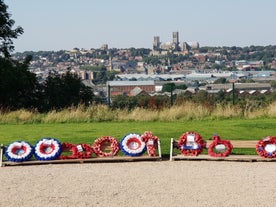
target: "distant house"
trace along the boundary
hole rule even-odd
[[[235,89],[240,91],[241,90],[245,91],[256,90],[269,90],[271,89],[271,85],[268,83],[235,83],[234,86]],[[213,90],[222,90],[226,91],[233,88],[231,83],[228,84],[208,84],[203,88],[200,89],[209,91]]]
[[[270,93],[272,90],[271,85],[268,83],[235,83],[234,86],[235,92],[243,96],[249,95],[266,94]],[[233,85],[230,83],[226,83],[228,84],[209,84],[204,87],[199,88],[202,90],[206,90],[209,93],[217,93],[222,90],[223,91],[226,93],[232,93],[233,89]]]
[[[107,83],[107,87],[110,87],[110,96],[112,97],[118,95],[126,95],[131,96],[136,95],[140,93],[151,93],[155,92],[155,85],[154,81],[108,81]]]
[[[239,61],[235,61],[235,66],[236,66],[238,70],[250,69],[255,68],[259,68],[264,66],[264,65],[263,61],[253,61],[241,60],[237,60]]]
[[[117,75],[117,77],[119,80],[123,80],[127,81],[131,80],[146,81],[166,81],[172,81],[183,80],[185,79],[185,75],[183,74],[140,74],[137,73],[133,74],[121,74]]]
[[[130,96],[135,96],[144,94],[142,95],[148,95],[148,93],[140,88],[141,87],[136,86],[138,87],[136,87],[130,91]]]
[[[196,93],[197,92],[197,88],[188,88],[184,90],[180,89],[175,89],[173,92],[173,94],[179,95],[180,94],[187,95],[191,95]]]

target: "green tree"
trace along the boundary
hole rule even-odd
[[[67,71],[64,75],[53,74],[49,74],[46,80],[44,88],[44,106],[43,110],[60,109],[72,106],[75,106],[81,103],[87,105],[93,101],[94,95],[91,89],[83,84],[78,76]]]
[[[271,87],[276,88],[276,81],[272,80],[274,81],[270,81]]]
[[[102,66],[104,67],[99,68],[101,69],[97,71],[95,71],[96,75],[93,80],[94,83],[97,84],[105,84],[107,81],[114,80],[116,73],[116,71],[115,70],[107,71],[106,67]]]
[[[133,48],[133,47],[129,49],[131,53],[131,56],[141,56],[143,57],[149,55],[150,51],[150,49],[142,48]]]
[[[161,58],[157,56],[147,56],[143,58],[143,61],[148,64],[156,65],[161,64],[161,59],[160,61]]]
[[[11,56],[10,54],[14,49],[13,43],[13,39],[16,39],[19,35],[23,34],[23,28],[19,26],[13,29],[15,22],[12,18],[11,20],[10,17],[11,15],[7,12],[8,6],[4,4],[3,0],[0,0],[0,56],[3,56],[7,58]]]
[[[150,96],[142,94],[137,96],[138,102],[139,107],[145,108],[149,108],[148,107]]]
[[[115,75],[118,73],[114,70],[110,70],[112,71],[106,71],[106,75],[107,81],[110,81],[115,79]]]
[[[169,92],[173,91],[176,87],[175,83],[165,83],[162,88],[162,92]]]
[[[213,82],[215,83],[213,84],[225,84],[227,82],[226,78],[222,77],[220,78],[219,78]]]
[[[225,101],[225,92],[222,90],[221,90],[216,94],[215,101],[221,103],[224,101]]]
[[[187,89],[187,86],[184,84],[180,84],[182,85],[178,85],[174,88],[178,89],[182,89],[183,90]]]
[[[15,21],[9,18],[11,15],[7,12],[8,6],[4,4],[3,0],[0,0],[0,108],[9,109],[30,108],[34,108],[37,104],[37,99],[38,83],[35,74],[28,71],[29,64],[32,58],[31,56],[27,56],[22,62],[16,61],[11,59],[11,53],[14,49],[13,40],[23,33],[22,27],[13,28]]]
[[[243,79],[239,82],[244,83],[254,83],[256,82],[252,79]]]
[[[13,110],[21,108],[35,108],[39,101],[37,96],[38,94],[38,83],[35,74],[28,71],[29,63],[32,58],[28,55],[23,63],[22,63],[5,58],[0,58],[0,108],[7,108]]]
[[[211,106],[215,103],[215,99],[214,98],[211,94],[208,94],[208,92],[204,90],[199,90],[193,97],[193,101],[196,103],[200,103],[205,105],[206,106]]]
[[[137,97],[131,97],[124,95],[118,95],[114,97],[112,101],[112,106],[113,108],[126,109],[130,110],[138,106],[138,101]]]
[[[200,49],[199,47],[199,52],[202,53],[207,53],[208,52],[208,48],[206,47],[201,47]]]

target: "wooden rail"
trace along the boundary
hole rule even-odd
[[[185,156],[180,154],[175,154],[173,149],[177,148],[177,142],[172,138],[171,137],[170,154],[170,161],[183,160],[194,160],[223,161],[245,161],[249,162],[260,161],[276,161],[276,158],[263,158],[257,155],[230,155],[227,157],[212,157],[208,155],[189,156]],[[233,148],[255,148],[258,141],[259,140],[230,140],[230,141],[233,146]],[[208,140],[206,144],[207,149],[210,144],[211,144],[212,140]]]
[[[145,161],[155,161],[160,160],[162,159],[158,156],[152,157],[147,156],[133,157],[120,156],[116,156],[114,157],[93,158],[83,159],[76,159],[56,160],[47,160],[45,161],[33,160],[21,162],[17,162],[3,161],[2,163],[2,167],[7,166],[27,165],[33,165],[52,164],[62,164],[77,163],[81,164],[86,163],[93,163],[112,162],[126,162]]]
[[[233,146],[233,148],[255,148],[258,141],[259,140],[230,140],[230,141]],[[211,144],[212,140],[207,140],[207,144],[206,145],[207,147]]]
[[[76,159],[56,160],[49,160],[45,161],[33,160],[21,162],[13,162],[5,160],[3,155],[4,151],[4,147],[1,143],[0,152],[0,167],[8,166],[27,165],[33,165],[52,164],[56,164],[77,163],[91,163],[112,162],[125,162],[146,161],[157,161],[162,160],[161,147],[159,139],[157,145],[158,154],[159,155],[152,157],[145,155],[137,157],[120,156],[108,157],[98,157],[86,159]]]

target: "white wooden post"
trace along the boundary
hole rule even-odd
[[[173,147],[174,143],[174,139],[172,138],[171,137],[170,151],[170,161],[172,161],[173,153],[174,145]]]
[[[0,167],[3,167],[3,150],[4,146],[5,145],[1,144],[0,149]]]
[[[158,140],[158,153],[160,158],[162,158],[161,149],[160,140]]]

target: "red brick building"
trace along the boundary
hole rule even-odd
[[[155,92],[155,85],[154,81],[108,81],[107,84],[107,88],[109,85],[110,89],[110,96],[112,97],[118,95],[126,95],[131,96],[131,92],[134,88],[139,87],[139,88],[147,93],[150,93]]]

